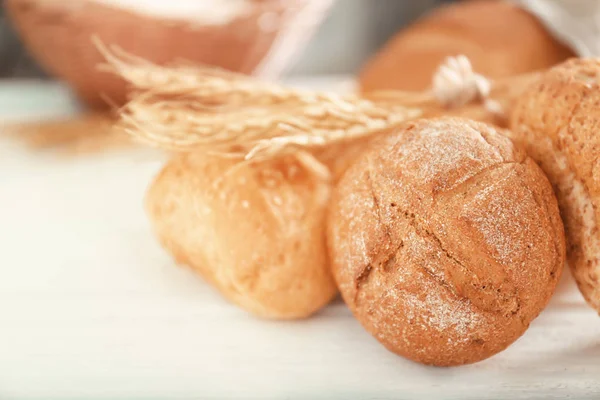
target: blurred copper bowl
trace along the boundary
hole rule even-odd
[[[304,12],[306,17],[314,19],[316,12],[323,11],[328,0],[247,0],[246,5],[240,12],[226,21],[207,23],[205,18],[167,18],[114,5],[98,0],[5,0],[7,12],[32,55],[49,73],[67,82],[86,103],[94,107],[107,107],[106,97],[119,106],[127,100],[127,85],[119,78],[98,68],[104,59],[91,40],[95,36],[107,45],[116,45],[127,52],[158,64],[181,60],[221,67],[233,71],[249,74],[255,72],[265,60],[284,30],[290,28],[289,18],[297,18],[300,12]]]

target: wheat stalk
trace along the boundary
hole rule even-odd
[[[309,155],[342,143],[353,142],[387,130],[422,115],[427,108],[430,116],[449,107],[458,107],[476,101],[481,102],[488,112],[502,113],[501,105],[488,99],[493,84],[473,71],[467,57],[449,58],[440,68],[434,77],[432,91],[420,93],[410,93],[394,91],[376,93],[364,97],[295,89],[272,83],[259,81],[245,76],[210,67],[184,65],[158,66],[114,48],[109,49],[97,40],[97,46],[109,63],[103,67],[126,80],[133,88],[130,102],[122,108],[120,113],[124,130],[138,140],[157,147],[177,151],[200,151],[241,158],[247,162],[260,161],[288,154],[296,154],[308,166],[317,170],[317,159],[309,160]]]
[[[406,107],[388,100],[376,101],[353,96],[294,89],[211,68],[181,65],[168,67],[157,66],[126,54],[117,49],[108,49],[97,43],[109,63],[109,68],[129,82],[135,90],[130,101],[121,111],[122,120],[126,131],[137,139],[154,146],[177,151],[202,151],[242,157],[247,160],[263,160],[298,151],[319,148],[368,136],[420,115],[420,110]]]

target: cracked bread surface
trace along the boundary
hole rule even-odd
[[[511,116],[511,126],[514,140],[522,143],[547,175],[555,188],[567,236],[567,260],[579,288],[588,303],[600,313],[600,234],[598,230],[599,219],[597,211],[600,206],[600,139],[598,135],[600,128],[600,59],[573,59],[549,70],[520,97]]]
[[[459,118],[414,121],[374,144],[349,169],[336,187],[328,215],[328,243],[333,271],[343,298],[364,327],[391,351],[421,363],[443,366],[466,364],[484,359],[504,349],[524,333],[530,323],[546,305],[561,274],[565,256],[564,232],[552,188],[540,168],[508,139],[491,126]]]

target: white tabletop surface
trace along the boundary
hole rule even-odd
[[[568,275],[550,304],[522,338],[504,352],[476,365],[447,369],[423,367],[389,353],[365,332],[339,299],[311,319],[295,322],[269,322],[258,320],[220,298],[218,293],[189,271],[177,267],[155,241],[141,206],[145,189],[163,161],[140,150],[69,158],[51,152],[29,151],[21,144],[0,139],[0,399],[208,399],[212,398],[301,399],[564,399],[600,399],[600,318],[585,305]],[[60,85],[19,83],[0,85],[0,119],[52,117],[77,112],[72,102]]]

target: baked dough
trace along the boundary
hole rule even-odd
[[[325,242],[325,217],[331,186],[311,175],[293,160],[287,158],[258,165],[239,164],[232,160],[194,153],[176,155],[161,172],[149,189],[146,200],[147,210],[160,241],[179,263],[187,265],[199,273],[228,299],[255,315],[266,318],[291,319],[307,317],[328,303],[338,292],[329,268]]]
[[[524,333],[530,323],[546,305],[561,274],[565,257],[565,238],[556,200],[546,177],[534,161],[491,126],[465,119],[447,118],[411,122],[397,132],[378,141],[349,168],[335,189],[328,218],[328,243],[333,271],[342,296],[356,317],[371,334],[391,351],[421,363],[442,366],[466,364],[482,360],[504,349]]]
[[[529,154],[540,164],[554,186],[565,225],[568,245],[568,263],[583,295],[590,305],[600,312],[600,234],[598,230],[600,199],[600,118],[600,59],[573,59],[550,70],[526,90],[516,103],[511,119],[514,140],[524,143]]]
[[[449,5],[435,10],[401,31],[394,37],[371,59],[367,63],[359,75],[360,89],[365,92],[386,89],[421,91],[430,88],[434,72],[448,56],[466,55],[472,63],[475,71],[493,79],[506,77],[547,68],[573,56],[573,52],[550,35],[544,27],[535,17],[508,1],[486,0],[476,0]]]

